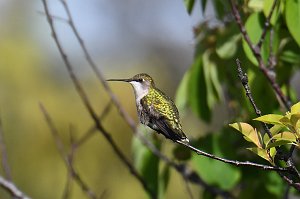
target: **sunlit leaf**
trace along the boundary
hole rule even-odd
[[[295,113],[297,114],[291,114],[290,117],[290,121],[292,125],[294,128],[295,130],[297,128],[297,124],[300,118],[300,113]]]
[[[300,113],[300,102],[299,102],[295,104],[291,107],[291,114],[293,114]]]
[[[232,127],[239,131],[248,139],[245,140],[252,142],[260,148],[262,148],[262,138],[261,138],[259,133],[250,125],[246,123],[238,122],[239,123],[228,124]]]
[[[275,124],[273,125],[277,124],[282,125],[282,122],[281,124],[280,119],[284,118],[283,117],[282,115],[272,114],[266,114],[268,115],[264,115],[254,119],[255,120],[270,124]]]
[[[271,140],[267,143],[266,144],[266,149],[267,149],[278,146],[289,144],[295,144],[297,140],[296,139],[295,134],[291,133],[293,132],[289,132],[285,131],[287,132],[282,132],[277,134],[273,136]],[[272,141],[273,139],[273,143]]]
[[[300,0],[286,0],[285,11],[285,17],[287,26],[292,36],[295,40],[297,43],[299,47],[300,45],[300,19],[299,21],[300,15]]]
[[[259,147],[255,147],[251,148],[246,148],[249,150],[261,157],[271,163],[273,163],[273,162],[272,158],[271,160],[266,149],[258,148]]]
[[[264,1],[262,0],[249,0],[248,5],[248,7],[252,9],[257,12],[262,10],[263,9]]]
[[[278,133],[283,129],[283,125],[279,124],[281,125],[275,125],[277,124],[273,125],[270,129],[271,134],[274,135]]]

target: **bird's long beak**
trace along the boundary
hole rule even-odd
[[[130,79],[109,79],[105,81],[118,81],[129,82],[133,80]]]

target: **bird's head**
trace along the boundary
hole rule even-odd
[[[148,93],[150,88],[155,86],[153,79],[149,75],[145,73],[141,73],[136,75],[131,78],[127,79],[110,79],[106,81],[121,81],[130,83],[133,87],[137,98],[140,98],[144,96]]]

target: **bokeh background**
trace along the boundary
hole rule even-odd
[[[50,29],[45,16],[41,1],[0,0],[0,115],[12,178],[18,187],[33,198],[53,199],[61,197],[67,176],[67,170],[56,148],[52,137],[41,112],[39,108],[39,102],[44,105],[53,119],[66,146],[70,145],[70,132],[79,138],[93,123],[81,102],[70,79],[50,33]],[[193,61],[195,43],[193,35],[193,26],[201,20],[203,16],[197,4],[193,15],[189,16],[182,0],[167,1],[113,0],[86,0],[84,1],[68,1],[69,6],[76,26],[98,66],[106,78],[126,78],[141,72],[148,73],[156,80],[156,84],[170,96],[174,98],[177,87],[184,73]],[[144,198],[145,194],[141,186],[122,164],[100,134],[96,134],[78,150],[75,157],[75,166],[83,178],[98,195],[105,191],[105,198]],[[78,76],[87,90],[94,107],[101,112],[109,100],[103,89],[88,66],[81,50],[70,28],[64,21],[56,20],[55,25],[58,30],[59,38],[73,65]],[[119,116],[114,107],[105,119],[104,124],[127,156],[131,159],[131,146],[132,134],[129,128]],[[128,112],[137,121],[133,92],[130,86],[122,83],[110,83],[113,89]],[[171,178],[167,193],[167,198],[183,198],[187,195],[184,181],[178,174],[171,170]],[[190,137],[199,136],[197,129],[205,127],[191,114],[184,114],[182,122]],[[59,0],[49,0],[51,13],[56,16],[67,17]],[[72,191],[72,198],[86,198],[75,182]],[[168,154],[173,145],[165,140],[162,150]],[[0,192],[0,198],[9,198],[5,192]]]

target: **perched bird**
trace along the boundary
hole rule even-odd
[[[177,141],[186,143],[190,142],[182,130],[182,127],[180,123],[178,111],[173,101],[166,95],[156,87],[152,78],[148,74],[142,73],[143,74],[138,74],[128,79],[110,79],[106,81],[122,81],[127,82],[131,84],[134,90],[136,101],[136,105],[139,119],[141,123],[148,126],[159,133],[163,134],[167,138],[176,142]]]

